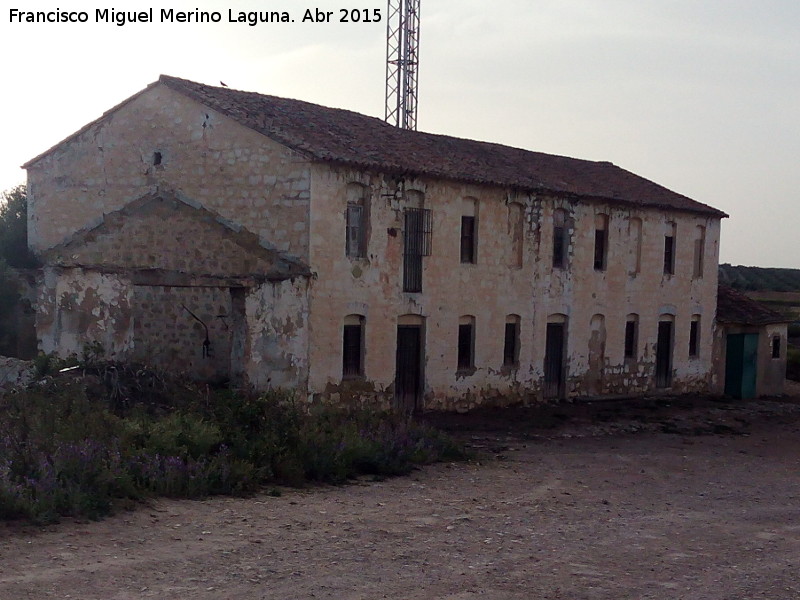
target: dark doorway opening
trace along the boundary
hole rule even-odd
[[[725,394],[741,399],[754,398],[756,393],[758,333],[743,333],[741,334],[727,334],[726,346]]]
[[[422,345],[423,337],[421,325],[398,325],[397,334],[395,394],[396,409],[409,413],[417,410],[420,406],[420,401],[422,390],[422,368],[423,358]]]
[[[656,387],[661,388],[669,388],[672,383],[672,360],[673,338],[673,323],[670,321],[659,321],[656,354]]]
[[[546,342],[544,366],[544,388],[543,392],[545,398],[562,398],[564,395],[565,381],[564,383],[565,368],[564,364],[565,354],[565,323],[548,323],[546,333]]]

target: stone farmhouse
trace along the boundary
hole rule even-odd
[[[102,344],[107,357],[147,363],[207,380],[231,381],[233,385],[292,388],[309,401],[370,403],[407,409],[457,409],[565,397],[711,389],[716,376],[712,354],[721,212],[606,162],[580,160],[487,143],[395,128],[380,120],[345,110],[163,77],[28,163],[29,243],[45,264],[36,323],[41,351],[79,354],[86,343]]]

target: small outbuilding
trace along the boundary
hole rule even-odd
[[[787,360],[787,333],[789,320],[785,316],[750,298],[735,289],[720,285],[718,291],[714,356],[716,360],[716,392],[743,399],[764,396],[783,394]]]

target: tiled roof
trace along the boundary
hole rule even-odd
[[[107,111],[102,117],[23,165],[29,167],[155,85],[162,84],[213,109],[258,132],[315,160],[334,162],[396,175],[427,176],[479,184],[496,185],[533,193],[543,192],[570,197],[578,197],[644,207],[671,209],[727,217],[724,212],[691,199],[607,162],[591,161],[530,151],[502,145],[397,128],[379,119],[346,110],[330,108],[302,101],[206,85],[161,74],[159,80],[146,89]]]
[[[750,325],[762,325],[774,323],[783,323],[791,321],[787,317],[748,297],[741,292],[721,284],[718,289],[716,321],[723,323]]]
[[[206,85],[162,75],[159,82],[289,147],[318,160],[335,162],[397,174],[422,175],[473,183],[496,185],[534,192],[538,191],[600,199],[621,203],[705,213],[720,217],[728,216],[721,211],[683,196],[607,162],[597,162],[535,152],[501,145],[415,131],[399,129],[379,119],[346,110],[329,108],[301,101]]]

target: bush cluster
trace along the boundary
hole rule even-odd
[[[273,484],[301,485],[307,482],[339,483],[359,474],[386,476],[407,473],[419,464],[463,458],[463,450],[442,432],[403,416],[386,412],[321,408],[310,412],[300,408],[289,393],[273,392],[258,396],[183,387],[183,397],[171,405],[148,398],[131,398],[129,392],[137,386],[119,384],[119,369],[96,364],[90,369],[79,369],[80,375],[47,378],[26,390],[0,398],[0,413],[4,415],[5,428],[0,439],[0,518],[22,518],[41,523],[57,521],[62,515],[97,519],[119,506],[155,496],[194,498],[217,494],[246,495]],[[138,370],[140,380],[151,381],[159,378]],[[194,401],[186,399],[188,389],[194,392]]]

